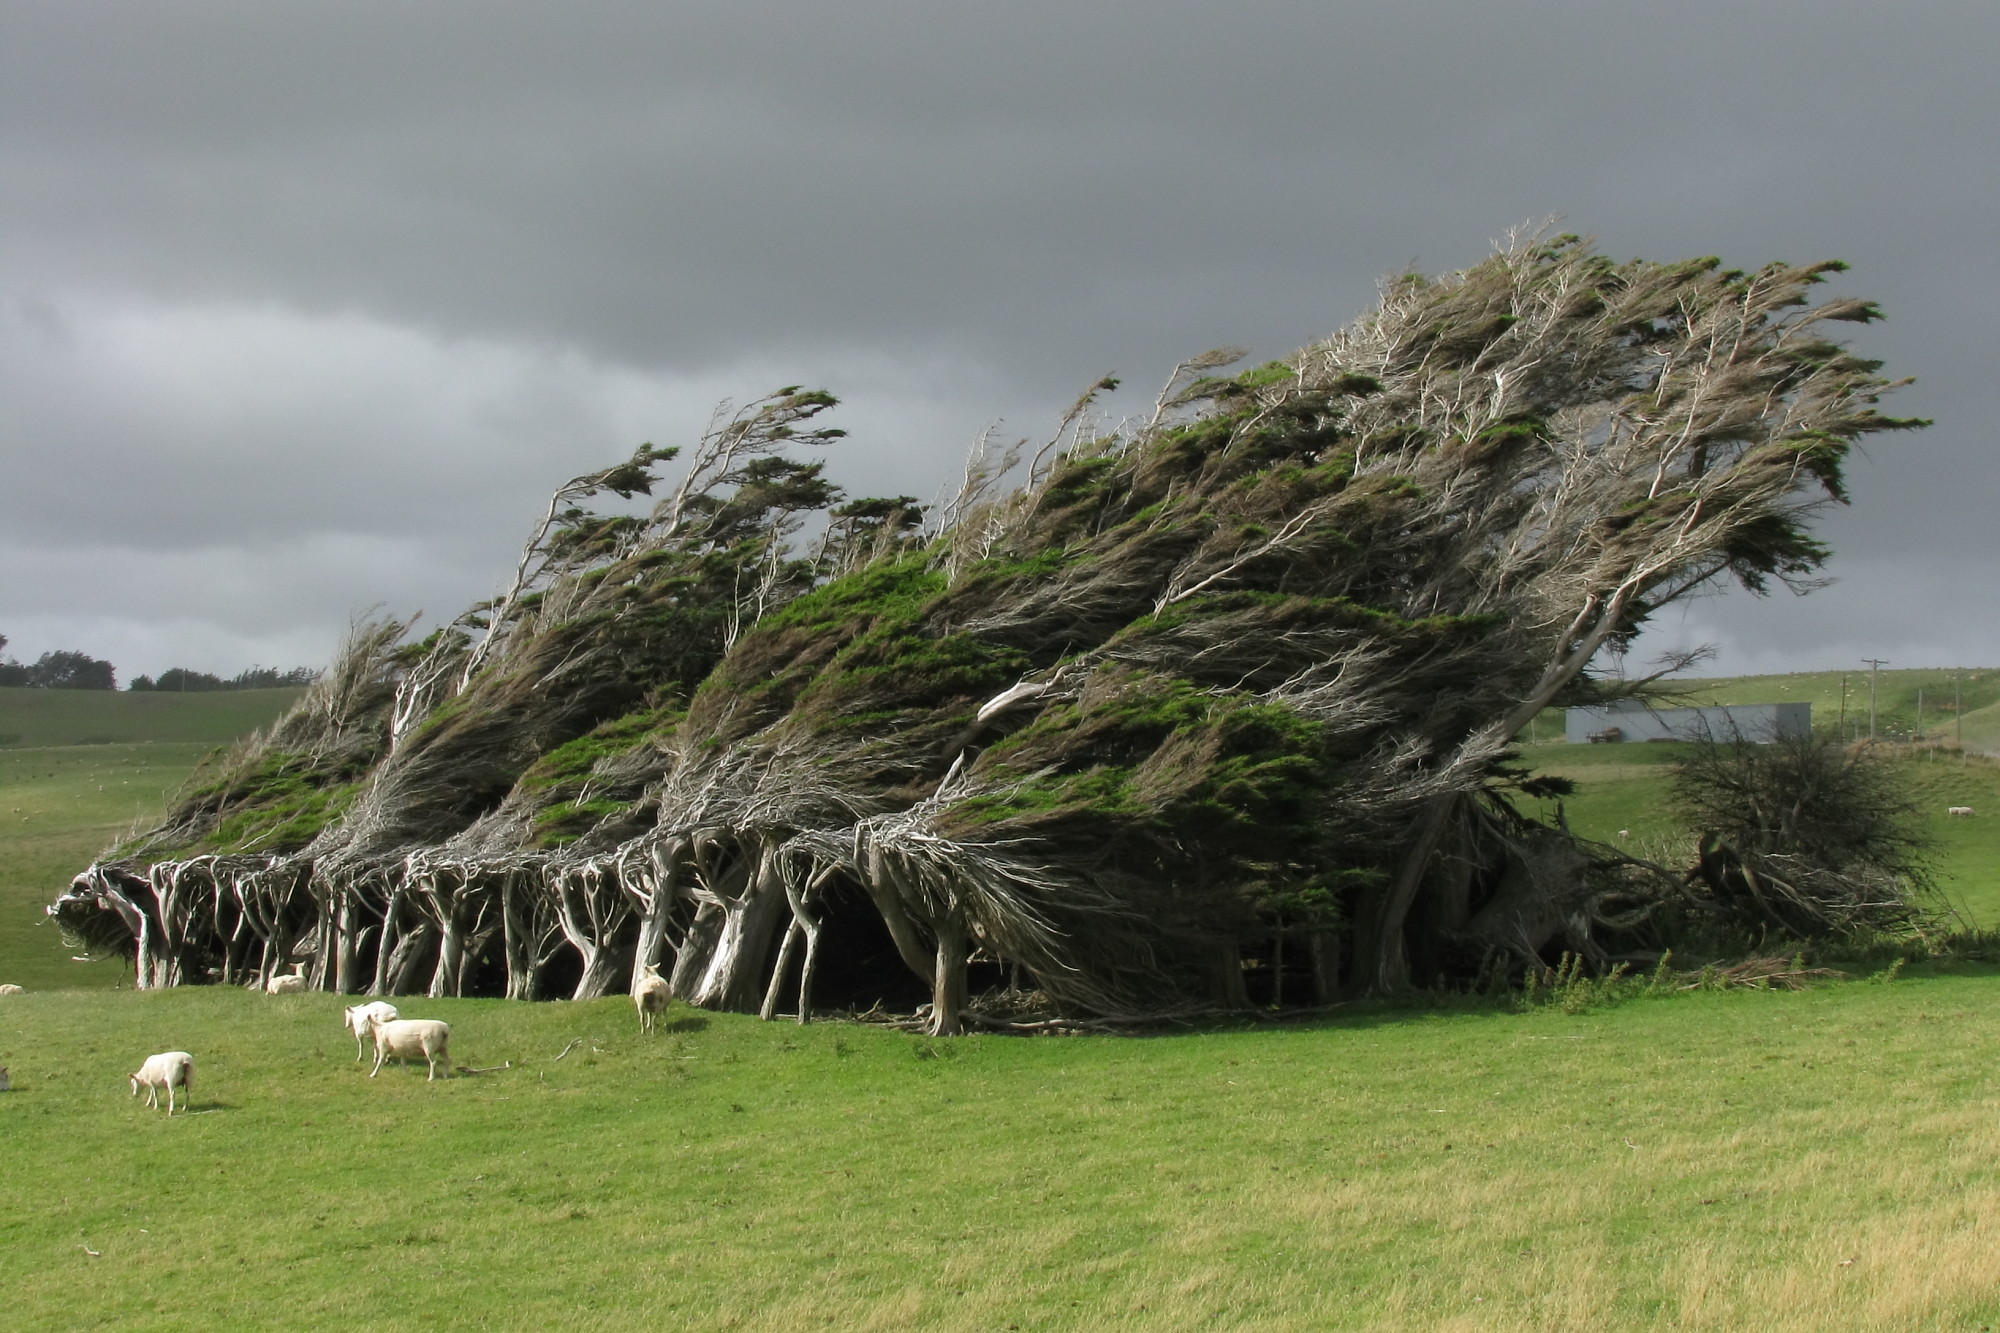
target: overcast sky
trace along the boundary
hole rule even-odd
[[[1891,374],[1920,377],[1889,409],[1936,419],[1930,431],[1881,439],[1853,469],[1853,507],[1827,517],[1836,584],[1805,598],[1720,596],[1671,614],[1640,650],[1713,641],[1723,672],[1852,667],[1866,654],[1900,665],[2000,665],[1993,351],[2000,201],[2000,6],[1979,3],[1303,3],[709,4],[0,0],[0,629],[15,657],[76,648],[136,673],[323,664],[350,620],[371,610],[443,616],[497,590],[548,491],[572,474],[698,433],[716,400],[804,382],[842,397],[832,472],[853,493],[934,493],[983,427],[1042,438],[1081,388],[1108,371],[1128,379],[1113,409],[1139,410],[1179,358],[1227,342],[1278,357],[1352,319],[1387,271],[1468,266],[1514,224],[1555,215],[1617,257],[1849,260],[1841,291],[1879,300],[1890,318],[1860,337]]]

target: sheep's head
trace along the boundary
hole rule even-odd
[[[140,1089],[141,1083],[139,1073],[135,1072],[129,1076],[129,1082],[132,1096],[136,1097]]]

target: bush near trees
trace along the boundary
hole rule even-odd
[[[1845,744],[1829,734],[1783,737],[1761,744],[1738,737],[1696,739],[1673,772],[1673,800],[1683,822],[1701,835],[1699,861],[1688,881],[1701,908],[1723,927],[1749,940],[1769,934],[1804,940],[1875,934],[1911,926],[1932,890],[1933,843],[1885,748]]]
[[[55,909],[74,934],[136,952],[140,985],[242,975],[303,957],[313,984],[344,992],[598,996],[656,965],[689,1003],[766,1013],[927,999],[932,1032],[1036,1022],[1050,1012],[1136,1018],[1400,991],[1571,951],[1596,961],[1657,939],[1680,879],[1524,815],[1515,797],[1559,786],[1523,776],[1511,747],[1537,712],[1612,689],[1590,667],[1664,606],[1720,581],[1806,588],[1828,553],[1810,526],[1819,507],[1844,500],[1842,464],[1857,440],[1918,424],[1876,410],[1891,382],[1828,335],[1830,325],[1877,318],[1870,302],[1812,297],[1836,263],[1729,270],[1715,260],[1613,262],[1577,238],[1532,236],[1459,273],[1390,279],[1374,311],[1288,359],[1229,375],[1230,349],[1179,366],[1145,419],[1106,429],[1086,392],[1042,445],[975,452],[955,498],[929,514],[903,498],[848,502],[801,451],[833,442],[830,394],[789,388],[716,418],[671,493],[644,516],[590,512],[589,496],[650,494],[673,450],[653,448],[557,489],[503,593],[415,643],[402,622],[365,626],[295,709],[150,830],[84,872]],[[832,511],[824,540],[796,547],[806,514]]]

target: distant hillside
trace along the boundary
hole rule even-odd
[[[1925,737],[1948,740],[1954,736],[1954,691],[1963,717],[1965,745],[1971,749],[2000,752],[2000,668],[1942,668],[1881,671],[1876,684],[1876,734],[1881,739],[1904,740]],[[1689,704],[1811,702],[1816,728],[1844,727],[1849,738],[1867,735],[1869,712],[1869,672],[1859,668],[1852,670],[1686,680],[1677,683]],[[1536,738],[1551,739],[1554,731],[1545,720]]]
[[[100,744],[159,743],[225,744],[273,721],[304,692],[297,688],[194,693],[12,688],[0,688],[0,748],[26,748]]]

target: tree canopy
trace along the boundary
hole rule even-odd
[[[1805,589],[1827,558],[1811,516],[1844,498],[1843,465],[1857,440],[1918,424],[1877,410],[1891,382],[1827,331],[1878,317],[1867,301],[1812,298],[1837,263],[1730,270],[1714,260],[1614,262],[1578,238],[1533,236],[1460,273],[1390,279],[1373,311],[1290,358],[1231,374],[1229,348],[1178,366],[1146,421],[1105,428],[1087,392],[1039,451],[978,449],[953,500],[928,514],[909,497],[848,500],[803,451],[834,442],[831,395],[791,387],[716,417],[671,492],[642,516],[590,512],[592,494],[651,495],[674,451],[652,448],[558,489],[503,594],[414,643],[404,623],[368,625],[274,732],[242,750],[152,833],[114,850],[53,909],[77,931],[135,943],[147,985],[307,958],[317,983],[343,990],[597,994],[657,965],[690,1002],[774,1013],[916,982],[937,1033],[1032,1010],[1151,1015],[1403,988],[1560,945],[1589,955],[1647,918],[1653,898],[1629,862],[1521,814],[1511,743],[1542,707],[1604,691],[1588,668],[1665,605],[1721,581]]]

